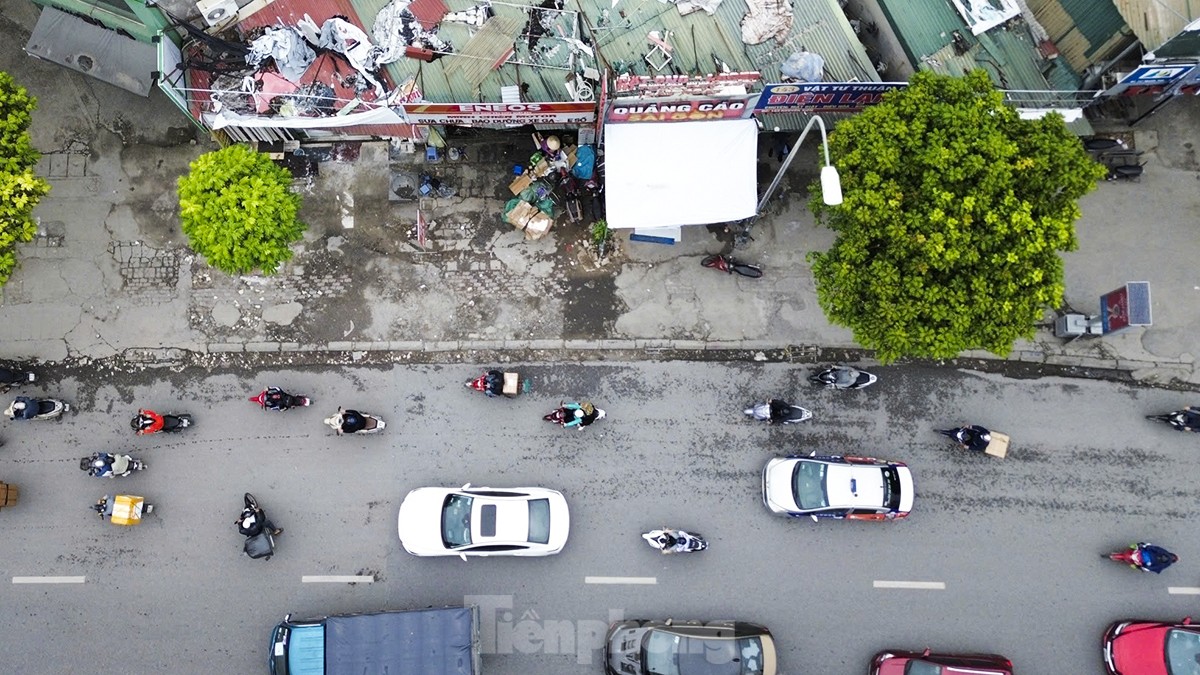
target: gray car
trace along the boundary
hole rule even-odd
[[[605,666],[607,675],[777,675],[776,650],[772,636],[766,627],[753,623],[728,620],[706,622],[696,621],[677,622],[670,619],[665,621],[645,620],[627,620],[614,623],[608,630],[605,647]]]

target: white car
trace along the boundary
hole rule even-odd
[[[504,488],[473,487],[469,483],[460,488],[425,487],[412,490],[402,502],[398,517],[399,538],[406,551],[417,556],[437,556],[458,555],[464,560],[469,556],[544,556],[559,553],[567,541],[569,530],[569,509],[561,492],[544,488]]]
[[[863,457],[813,455],[780,457],[769,460],[763,471],[763,502],[772,512],[793,517],[809,516],[816,520],[823,518],[879,521],[905,518],[912,509],[914,498],[913,477],[906,464]]]

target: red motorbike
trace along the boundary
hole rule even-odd
[[[257,395],[247,400],[257,403],[263,409],[283,411],[295,407],[308,407],[312,401],[307,397],[290,394],[276,387],[268,387]]]
[[[1144,572],[1160,573],[1178,560],[1178,556],[1160,547],[1144,542],[1140,542],[1122,550],[1107,554],[1106,557],[1112,561],[1127,565]]]

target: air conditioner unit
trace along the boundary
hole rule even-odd
[[[227,23],[237,15],[239,10],[236,0],[198,0],[197,7],[208,26],[215,27]]]

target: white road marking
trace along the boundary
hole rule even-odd
[[[584,581],[588,584],[620,584],[643,585],[654,585],[658,582],[655,577],[617,577],[595,576],[587,576]]]
[[[881,589],[911,589],[934,590],[945,590],[945,582],[928,582],[906,581],[885,581],[877,580],[873,582],[874,588]]]
[[[1172,595],[1200,595],[1200,587],[1168,587],[1168,593]]]
[[[358,575],[336,576],[307,575],[302,577],[302,583],[373,583],[374,579],[374,575]]]
[[[13,584],[80,584],[85,583],[85,576],[15,576],[11,579]]]

